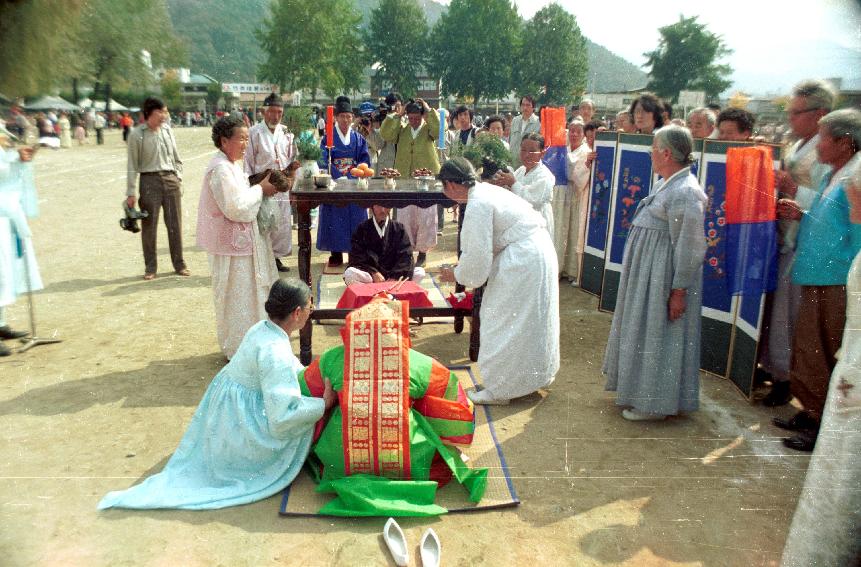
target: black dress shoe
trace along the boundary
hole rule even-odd
[[[787,381],[774,381],[770,391],[762,400],[763,405],[769,407],[775,407],[784,405],[790,402],[792,398],[792,395],[790,391],[790,383]]]
[[[814,450],[816,439],[816,435],[811,432],[800,432],[796,435],[788,438],[784,438],[782,441],[787,448],[805,452],[811,452]]]
[[[11,356],[12,352],[4,343],[0,342],[0,357]]]
[[[23,331],[14,331],[7,325],[0,327],[0,339],[16,339],[26,337],[30,333]]]
[[[282,263],[280,259],[276,257],[275,259],[277,270],[280,272],[289,272],[290,268]]]
[[[327,264],[329,268],[330,267],[338,267],[343,265],[343,254],[340,252],[334,252],[336,253],[331,253]]]
[[[415,264],[416,267],[422,267],[425,265],[426,259],[426,253],[422,252],[418,252],[417,258]]]
[[[803,432],[804,431],[816,431],[819,427],[819,421],[806,412],[803,411],[798,413],[789,420],[777,417],[772,419],[772,423],[776,426],[786,430]]]

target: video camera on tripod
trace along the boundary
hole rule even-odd
[[[120,219],[119,223],[122,229],[133,233],[137,233],[141,230],[138,224],[138,220],[141,219],[147,218],[149,215],[147,211],[138,210],[130,206],[127,201],[123,201],[123,209],[126,217]]]

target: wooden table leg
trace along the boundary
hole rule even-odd
[[[298,214],[298,272],[301,280],[311,287],[311,272],[310,268],[311,248],[311,236],[310,232],[311,224],[310,208],[306,205],[300,203],[297,210]],[[312,321],[309,317],[304,326],[300,331],[300,362],[306,366],[312,362]]]
[[[461,253],[460,236],[466,205],[458,205],[458,225],[457,248],[457,257],[459,258]],[[462,315],[456,314],[454,320],[454,330],[456,334],[462,333],[464,326],[464,316]],[[455,285],[455,293],[459,293],[465,291],[465,287],[457,282]]]
[[[473,301],[473,310],[470,331],[470,336],[469,357],[472,362],[477,362],[480,346],[480,309],[483,296],[484,286],[474,290]]]

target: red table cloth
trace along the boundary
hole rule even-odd
[[[369,302],[373,296],[381,292],[387,292],[399,300],[408,301],[411,308],[428,308],[433,307],[426,290],[412,281],[406,281],[399,284],[395,280],[376,283],[358,283],[348,286],[342,295],[336,307],[340,309],[355,309],[363,306]],[[392,289],[399,286],[397,290]]]

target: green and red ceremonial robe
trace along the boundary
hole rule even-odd
[[[474,409],[452,371],[430,357],[410,349],[408,307],[406,302],[376,300],[349,314],[341,332],[344,345],[328,350],[298,377],[303,395],[322,397],[325,376],[339,396],[339,403],[317,425],[308,464],[321,492],[335,492],[339,496],[319,510],[321,514],[354,516],[397,515],[432,515],[447,512],[433,503],[437,486],[454,478],[467,489],[471,501],[478,502],[485,492],[488,469],[470,470],[455,451],[444,444],[471,444],[474,428]]]

